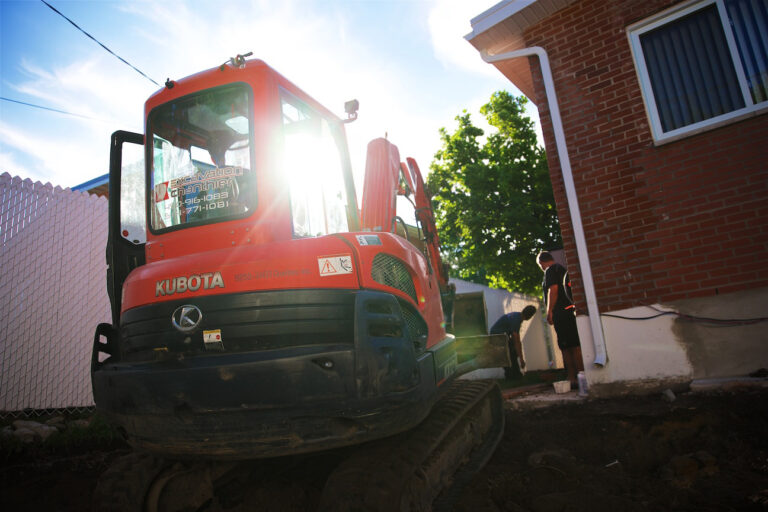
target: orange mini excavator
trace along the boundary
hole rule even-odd
[[[359,446],[331,472],[324,489],[321,510],[426,510],[449,504],[458,482],[485,463],[503,433],[501,395],[495,383],[455,379],[471,368],[509,365],[505,342],[488,336],[457,338],[445,331],[453,299],[439,251],[439,240],[421,173],[412,158],[402,164],[397,148],[383,138],[369,143],[362,203],[358,206],[345,136],[345,123],[357,117],[357,101],[346,103],[348,119],[341,120],[263,62],[238,56],[224,65],[168,83],[145,103],[145,134],[117,131],[112,138],[109,193],[108,286],[113,322],[97,326],[92,359],[92,384],[97,409],[123,430],[135,453],[117,461],[101,478],[94,501],[99,510],[205,510],[217,492],[216,485],[241,460],[262,459]],[[141,172],[122,163],[125,148],[137,144],[145,155]]]

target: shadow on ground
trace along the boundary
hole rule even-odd
[[[532,511],[536,512],[667,511],[768,511],[768,391],[743,390],[738,392],[701,394],[684,393],[671,402],[659,395],[584,401],[538,409],[507,409],[505,436],[489,463],[474,479],[455,510],[461,512]]]
[[[742,390],[733,392],[679,394],[672,403],[660,395],[557,403],[545,408],[513,408],[513,402],[507,403],[505,435],[487,466],[470,482],[455,507],[456,512],[655,511],[768,511],[768,390]],[[41,444],[0,444],[0,510],[52,511],[88,511],[97,479],[113,460],[129,452],[127,446],[102,428],[77,431],[72,439],[59,437]],[[286,459],[251,468],[261,486],[246,485],[225,492],[233,501],[231,510],[252,510],[246,503],[258,503],[261,509],[307,511],[314,510],[328,469],[325,456],[301,460]],[[527,381],[521,384],[551,393],[551,386]]]

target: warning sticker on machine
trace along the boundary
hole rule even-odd
[[[351,255],[342,255],[344,256],[318,257],[319,272],[321,277],[346,274],[351,274],[353,271],[352,259]]]
[[[224,350],[223,343],[220,328],[215,330],[203,330],[203,337],[204,345],[207,350]]]
[[[378,245],[382,245],[381,240],[378,235],[356,235],[356,238],[360,246]]]

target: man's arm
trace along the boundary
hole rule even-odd
[[[555,283],[548,288],[548,295],[547,304],[548,308],[547,315],[547,321],[551,326],[553,323],[553,313],[558,296],[558,287]]]
[[[519,333],[513,331],[512,336],[515,350],[519,359],[521,369],[525,369],[526,364],[524,359],[521,341]]]

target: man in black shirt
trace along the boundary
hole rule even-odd
[[[557,334],[558,345],[562,353],[569,380],[572,386],[577,386],[577,373],[584,370],[579,337],[576,325],[574,306],[566,289],[570,284],[567,279],[567,271],[563,266],[555,262],[551,254],[543,250],[537,257],[538,264],[544,272],[544,279],[542,285],[544,300],[547,307],[547,322],[554,327]]]

